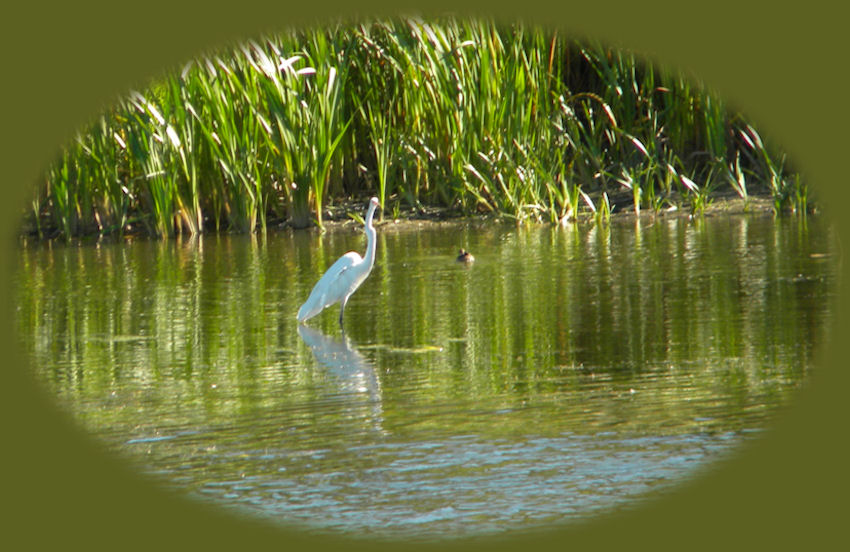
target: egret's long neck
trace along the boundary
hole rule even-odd
[[[376,206],[372,203],[367,213],[365,224],[365,230],[367,238],[367,247],[364,259],[370,268],[373,266],[375,257],[376,243],[376,232],[372,222]]]

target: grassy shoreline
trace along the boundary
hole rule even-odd
[[[552,30],[474,20],[393,19],[332,26],[270,36],[196,59],[142,91],[134,91],[99,116],[59,153],[34,192],[21,230],[45,239],[144,233],[160,237],[216,231],[261,232],[282,222],[294,228],[324,227],[327,204],[370,195],[379,196],[387,218],[403,209],[491,216],[526,221],[558,223],[589,218],[604,221],[617,209],[658,214],[673,208],[699,216],[715,198],[734,195],[746,206],[757,197],[768,197],[773,212],[805,212],[810,208],[806,182],[787,163],[785,154],[766,142],[744,115],[732,111],[708,89],[675,72],[641,62],[634,54],[564,37]]]
[[[722,197],[716,197],[698,214],[673,206],[657,212],[644,210],[636,213],[633,209],[616,209],[603,221],[590,212],[583,212],[576,220],[564,221],[560,224],[600,224],[604,226],[641,221],[648,223],[675,218],[703,220],[717,216],[728,216],[775,217],[776,213],[773,201],[769,196],[751,196],[746,200],[726,194]],[[418,231],[445,226],[458,226],[499,224],[516,225],[516,219],[496,213],[484,214],[468,214],[455,208],[439,207],[427,207],[415,208],[403,206],[396,212],[390,212],[383,220],[374,222],[380,232],[402,232],[414,230]],[[326,204],[322,228],[312,225],[306,228],[294,228],[286,218],[269,218],[263,231],[257,234],[271,235],[278,232],[298,232],[309,231],[331,234],[337,232],[362,232],[362,215],[368,198],[336,199]],[[116,241],[132,241],[138,239],[159,239],[140,227],[120,233],[79,235],[64,241],[79,244],[95,241],[99,243],[110,243]],[[25,246],[35,245],[49,241],[38,235],[34,227],[23,227],[19,235],[19,242]],[[174,237],[180,240],[191,240],[211,232],[205,232],[194,235],[183,233]],[[242,234],[237,230],[227,230],[222,233]]]

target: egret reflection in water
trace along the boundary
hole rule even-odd
[[[371,410],[373,420],[379,430],[382,419],[381,392],[380,381],[373,367],[363,355],[351,347],[349,338],[345,334],[339,339],[328,336],[319,331],[303,325],[299,325],[297,330],[300,337],[310,349],[318,363],[327,369],[329,373],[336,382],[341,393],[348,394],[365,395],[373,406]]]

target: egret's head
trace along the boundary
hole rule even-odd
[[[377,197],[372,197],[370,201],[370,205],[371,207],[376,208],[380,206],[380,203]]]

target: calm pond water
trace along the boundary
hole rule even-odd
[[[299,328],[294,315],[323,271],[345,251],[366,249],[359,227],[329,233],[281,232],[265,236],[206,236],[202,239],[21,247],[16,325],[38,377],[79,424],[144,471],[198,498],[311,530],[340,530],[359,535],[426,538],[501,532],[579,519],[606,509],[636,504],[647,492],[670,487],[757,437],[806,381],[827,332],[835,277],[831,233],[822,219],[721,216],[694,222],[682,219],[613,223],[610,228],[515,227],[475,223],[404,227],[379,224],[377,258],[373,273],[346,306],[346,336],[340,333],[335,307]],[[460,246],[471,250],[477,261],[468,266],[454,261]]]

